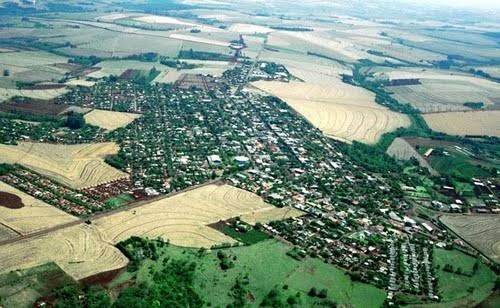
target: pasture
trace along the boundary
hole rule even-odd
[[[0,192],[8,193],[16,196],[21,199],[23,206],[19,208],[10,208],[0,200],[0,241],[9,239],[21,235],[25,235],[57,226],[63,224],[77,221],[78,219],[40,200],[36,199],[29,195],[5,183],[0,181]]]
[[[71,145],[32,143],[23,142],[18,145],[0,145],[0,163],[17,163],[34,170],[57,181],[73,188],[83,188],[100,184],[127,177],[127,174],[108,165],[104,162],[105,156],[117,153],[119,149],[118,145],[114,143],[100,143]]]
[[[54,262],[69,275],[74,279],[79,280],[103,272],[119,269],[125,267],[128,262],[127,258],[116,248],[103,240],[103,236],[92,226],[83,223],[78,225],[63,229],[58,230],[32,238],[22,240],[0,246],[0,273],[5,273],[15,270],[22,270],[48,263]]]
[[[486,265],[479,263],[475,272],[474,267],[476,259],[457,250],[452,250],[434,249],[433,254],[433,266],[437,267],[436,272],[438,280],[438,287],[443,306],[450,307],[466,306],[468,307],[475,306],[489,296],[495,284],[496,276]],[[446,264],[453,266],[453,272],[460,268],[461,273],[444,271],[443,269]]]
[[[492,110],[490,111],[479,111],[457,112],[436,113],[428,114],[424,114],[423,117],[430,128],[436,131],[452,135],[459,135],[463,136],[468,135],[484,135],[500,137],[500,111],[496,110]]]
[[[405,115],[393,112],[375,103],[373,94],[361,88],[354,87],[340,82],[330,84],[330,86],[292,81],[287,83],[259,81],[252,84],[258,88],[280,98],[301,114],[326,135],[333,138],[349,142],[358,141],[374,145],[384,133],[392,131],[399,127],[406,127],[410,125],[410,119]]]
[[[500,217],[497,215],[443,215],[440,219],[444,224],[464,239],[470,244],[481,252],[497,262],[500,262],[500,230],[498,227],[500,224]]]
[[[210,247],[214,245],[226,243],[235,243],[233,239],[216,230],[209,227],[207,225],[238,216],[251,215],[256,212],[275,208],[265,202],[255,194],[227,185],[210,184],[181,193],[174,196],[157,200],[139,207],[96,219],[93,223],[107,241],[115,244],[132,236],[154,238],[161,237],[176,245],[188,247]],[[260,216],[264,221],[268,218],[262,213]],[[270,214],[275,215],[271,210]]]
[[[25,270],[21,270],[0,274],[0,305],[7,307],[15,307],[26,308],[33,307],[33,303],[41,297],[46,295],[54,289],[58,287],[76,284],[76,282],[54,263],[48,263]]]
[[[224,271],[219,266],[220,261],[217,256],[218,250],[202,254],[196,250],[170,246],[162,249],[159,261],[147,261],[142,263],[137,274],[138,282],[146,282],[151,280],[149,267],[161,271],[163,258],[168,258],[184,260],[198,263],[195,271],[194,286],[198,294],[212,306],[226,306],[234,301],[231,290],[237,281],[248,275],[248,284],[244,286],[248,295],[244,297],[250,306],[258,306],[269,293],[273,289],[277,290],[282,301],[299,293],[298,301],[299,306],[310,307],[321,304],[321,299],[309,297],[307,293],[313,287],[319,290],[327,288],[327,298],[341,305],[356,307],[379,307],[385,299],[385,292],[370,285],[352,281],[345,272],[334,266],[325,263],[318,259],[307,258],[301,261],[296,260],[285,254],[293,248],[276,240],[266,240],[253,245],[221,250],[232,260],[235,266]],[[125,273],[116,280],[127,278],[131,273]]]
[[[111,131],[121,127],[125,127],[136,119],[140,117],[140,114],[129,113],[123,112],[118,112],[102,110],[95,109],[88,113],[84,116],[86,123],[96,126],[100,127],[108,131]]]

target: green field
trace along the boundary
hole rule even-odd
[[[496,276],[486,265],[480,263],[474,271],[474,266],[476,259],[457,250],[452,250],[434,249],[434,265],[439,267],[437,271],[438,285],[442,302],[450,306],[454,306],[460,303],[461,305],[472,306],[486,299],[490,294],[495,284]],[[442,270],[446,264],[452,265],[455,272],[460,267],[462,274],[453,273]]]
[[[134,198],[128,194],[122,194],[115,197],[109,199],[105,201],[105,204],[110,207],[113,208],[119,207],[134,201]]]
[[[39,298],[46,295],[53,289],[62,286],[69,286],[77,283],[53,262],[39,266],[25,270],[11,272],[0,275],[0,308],[3,304],[6,307],[32,307],[34,302]]]
[[[277,296],[284,304],[289,297],[294,297],[299,305],[308,307],[325,302],[325,299],[306,295],[313,286],[318,290],[327,289],[327,299],[340,304],[351,305],[355,307],[380,307],[385,299],[385,292],[370,285],[351,281],[350,277],[343,271],[318,259],[305,258],[302,262],[285,255],[292,247],[275,240],[266,240],[254,245],[218,250],[202,253],[198,250],[169,246],[161,249],[160,256],[157,261],[148,260],[142,263],[137,274],[137,282],[151,282],[151,273],[155,270],[161,270],[164,258],[186,260],[197,263],[193,288],[208,305],[224,307],[234,301],[231,291],[237,280],[247,279],[249,283],[245,287],[247,304],[258,307],[271,290],[276,290]],[[234,266],[226,270],[222,270],[220,266],[220,260],[216,255],[220,250],[233,262]],[[125,281],[134,274],[125,273],[116,279],[115,284]]]

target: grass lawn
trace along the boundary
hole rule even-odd
[[[195,249],[182,248],[173,246],[162,248],[159,260],[155,261],[148,260],[141,265],[137,277],[138,281],[150,281],[150,268],[161,269],[163,258],[186,259],[197,263],[195,283],[195,289],[203,299],[214,307],[224,307],[233,301],[230,291],[235,284],[236,280],[247,276],[249,283],[246,287],[248,292],[246,297],[250,306],[258,306],[271,290],[276,289],[284,302],[290,296],[300,295],[298,299],[299,306],[309,307],[320,303],[325,300],[307,296],[307,292],[314,286],[317,290],[328,289],[328,298],[340,304],[351,305],[355,307],[380,307],[385,299],[385,292],[373,286],[353,281],[342,270],[332,265],[327,264],[318,259],[305,258],[302,262],[285,255],[292,247],[275,240],[265,240],[253,245],[222,249],[235,266],[224,271],[220,267],[220,261],[217,257],[218,250],[202,253]]]
[[[451,153],[451,156],[440,156],[434,155],[430,157],[429,161],[432,167],[442,174],[456,176],[460,178],[464,178],[469,179],[473,177],[487,177],[492,175],[487,171],[470,163],[468,157],[462,154]]]
[[[115,197],[109,199],[105,201],[105,204],[110,207],[113,208],[122,206],[131,202],[135,199],[134,198],[128,194],[124,193],[126,194],[121,194]]]
[[[46,295],[55,288],[77,283],[54,263],[47,263],[47,264],[35,267],[29,269],[11,272],[0,275],[0,306],[11,307],[32,307],[34,302],[39,298]]]
[[[459,194],[463,196],[474,196],[474,186],[471,184],[463,182],[455,181],[453,181],[453,185]]]
[[[454,301],[459,301],[463,303],[476,304],[487,298],[490,294],[495,284],[496,276],[487,266],[481,263],[474,274],[473,269],[476,259],[457,250],[452,250],[434,249],[434,266],[439,265],[440,269],[437,271],[438,285],[442,301],[451,305]],[[452,265],[454,269],[461,268],[463,273],[473,274],[470,276],[443,271],[443,267],[447,264]]]
[[[258,230],[252,229],[246,232],[239,232],[232,228],[227,226],[223,229],[223,233],[245,244],[255,244],[259,242],[264,240],[269,239],[269,236],[265,233]]]

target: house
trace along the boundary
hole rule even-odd
[[[211,155],[206,158],[211,166],[217,166],[221,164],[222,162],[222,161],[219,155]]]

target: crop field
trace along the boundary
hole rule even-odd
[[[206,38],[192,35],[183,34],[175,33],[176,34],[171,34],[169,37],[174,39],[191,42],[199,43],[203,44],[219,46],[224,47],[228,47],[230,44],[227,42],[216,40]]]
[[[376,143],[383,134],[394,130],[399,127],[405,127],[410,125],[409,118],[405,115],[393,112],[375,103],[373,94],[363,89],[338,82],[329,86],[310,83],[295,82],[285,83],[260,81],[252,84],[256,87],[280,98],[311,122],[328,136],[346,141],[358,141],[370,144]]]
[[[47,52],[39,51],[16,51],[14,52],[10,52],[0,53],[0,68],[9,70],[10,74],[8,77],[4,76],[0,77],[4,84],[8,81],[40,82],[41,81],[56,81],[63,77],[69,70],[65,68],[56,66],[54,64],[67,63],[67,59]],[[10,88],[15,88],[14,86],[10,86]]]
[[[496,276],[486,265],[480,263],[476,271],[473,270],[476,259],[461,252],[456,250],[452,250],[434,249],[433,256],[433,265],[440,267],[436,271],[438,282],[438,288],[441,292],[442,306],[447,307],[472,307],[481,302],[489,296],[495,284]],[[459,267],[463,274],[458,274],[454,272],[448,272],[443,270],[444,266],[448,264],[452,266],[455,272]]]
[[[387,88],[393,93],[394,98],[404,104],[408,103],[425,113],[434,112],[442,112],[466,110],[470,110],[469,107],[464,106],[464,103],[471,102],[480,102],[484,103],[485,107],[500,103],[500,87],[496,86],[496,89],[482,87],[463,80],[455,80],[451,81],[445,80],[439,80],[425,79],[420,81],[420,85],[399,86]]]
[[[266,208],[246,214],[240,216],[241,220],[249,224],[254,225],[257,223],[261,223],[265,224],[274,221],[283,220],[294,217],[299,217],[305,214],[305,213],[301,211],[294,208],[288,207],[279,208],[275,207],[270,208]]]
[[[447,215],[440,218],[443,223],[477,249],[497,262],[500,262],[500,230],[498,227],[500,224],[500,217],[497,215]]]
[[[78,45],[77,48],[71,48],[63,49],[64,51],[74,55],[79,55],[83,56],[87,55],[95,55],[103,57],[124,57],[135,54],[150,52],[155,52],[164,56],[168,56],[172,57],[176,56],[181,46],[182,42],[176,39],[171,39],[164,37],[146,36],[142,36],[134,34],[122,33],[112,37],[108,40],[94,40]]]
[[[0,246],[0,273],[5,273],[14,270],[26,269],[48,263],[49,262],[54,262],[69,275],[76,280],[88,277],[92,275],[125,267],[128,262],[127,258],[116,248],[103,240],[102,234],[92,226],[83,224],[59,230],[33,238],[23,240]]]
[[[443,70],[431,69],[416,69],[408,68],[396,70],[387,68],[373,68],[369,70],[374,74],[376,78],[389,80],[400,79],[419,79],[421,84],[415,85],[387,87],[387,90],[393,93],[393,97],[402,103],[408,103],[425,113],[472,110],[463,103],[472,102],[480,102],[484,104],[483,108],[495,108],[500,102],[500,88],[497,83],[484,79],[461,73],[451,73]]]
[[[161,237],[176,245],[190,247],[210,247],[217,244],[228,243],[234,243],[233,239],[207,226],[207,225],[231,218],[269,209],[275,208],[266,203],[258,196],[246,191],[227,185],[210,184],[167,198],[156,201],[143,206],[94,220],[94,224],[103,235],[106,240],[112,243],[117,243],[133,236],[139,236],[153,238]],[[262,219],[266,219],[266,215],[262,215]]]
[[[500,111],[479,111],[457,112],[436,113],[426,114],[423,116],[429,127],[436,131],[454,135],[486,135],[500,137]]]
[[[201,67],[197,67],[193,69],[182,69],[178,70],[176,69],[170,68],[163,70],[153,82],[166,83],[173,83],[178,80],[179,77],[184,74],[194,74],[211,75],[215,77],[220,77],[225,71],[230,69],[234,67],[234,63],[227,62],[221,61],[209,61],[187,60],[182,60],[185,62],[198,65],[201,65]]]
[[[49,100],[64,94],[67,92],[67,88],[51,89],[45,89],[23,90],[7,88],[0,88],[0,102],[5,101],[17,96],[27,97],[29,98],[45,100]]]
[[[111,131],[121,127],[123,127],[134,121],[136,119],[140,117],[140,114],[129,113],[100,110],[95,109],[85,115],[84,117],[87,123],[93,125],[103,128],[108,131]]]
[[[245,34],[264,33],[268,33],[274,31],[273,29],[263,26],[255,25],[251,24],[235,23],[237,24],[232,24],[229,29],[229,31]]]
[[[78,86],[87,87],[91,87],[96,84],[95,83],[94,81],[89,81],[82,79],[72,79],[64,84],[71,86]]]
[[[14,307],[27,308],[32,307],[34,302],[38,299],[47,294],[55,288],[63,286],[76,285],[76,282],[54,263],[48,263],[43,265],[37,266],[29,269],[11,272],[0,275],[0,305],[7,307]]]
[[[318,300],[307,296],[307,292],[313,287],[319,290],[324,288],[328,290],[327,298],[347,307],[380,307],[385,299],[385,292],[370,285],[352,281],[345,272],[334,266],[325,263],[318,259],[305,258],[302,262],[285,255],[292,247],[275,240],[266,240],[250,246],[226,249],[222,251],[234,260],[234,267],[224,271],[220,269],[216,251],[200,255],[196,250],[170,246],[163,248],[160,259],[165,257],[196,262],[198,266],[195,272],[194,286],[197,293],[214,307],[225,307],[234,300],[229,291],[234,285],[236,280],[248,275],[249,284],[244,287],[248,290],[248,300],[251,307],[258,306],[270,291],[275,288],[285,300],[289,295],[300,294],[299,301],[301,307],[313,307],[320,306]],[[142,264],[137,275],[138,282],[146,282],[150,280],[150,267],[161,271],[161,261],[152,262],[148,261]],[[125,273],[117,279],[124,279],[130,273]],[[284,284],[288,286],[287,290],[283,289]]]
[[[221,32],[225,30],[203,24],[199,24],[188,21],[183,21],[179,19],[173,17],[152,15],[145,15],[147,16],[142,16],[134,18],[133,20],[150,24],[155,24],[166,25],[172,28],[193,28],[201,30],[203,32]]]
[[[118,151],[118,145],[114,143],[102,143],[71,145],[61,145],[23,142],[16,146],[10,145],[0,145],[0,162],[5,163],[18,163],[36,171],[57,181],[74,188],[82,188],[100,184],[127,177],[127,174],[108,165],[103,161],[106,155],[116,154]]]
[[[34,198],[15,188],[0,181],[0,192],[12,194],[20,198],[22,202],[22,207],[18,208],[10,208],[0,200],[0,241],[9,239],[18,235],[25,235],[59,225],[72,222],[78,219],[40,200]]]
[[[399,137],[394,139],[394,140],[387,150],[386,153],[391,156],[399,160],[406,161],[412,159],[410,158],[414,158],[419,162],[420,166],[428,169],[430,173],[434,175],[439,175],[420,154],[404,139]]]

